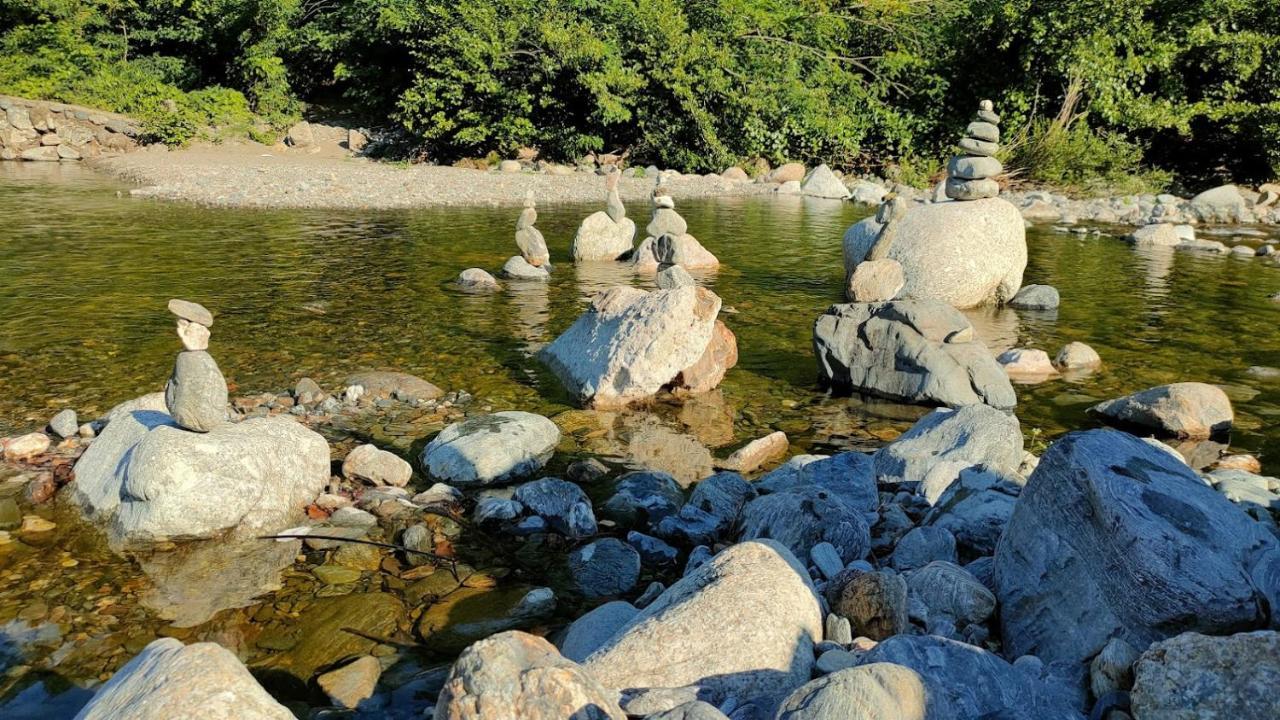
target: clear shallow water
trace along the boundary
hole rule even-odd
[[[593,292],[616,283],[649,283],[614,264],[575,267],[566,260],[573,231],[594,206],[543,206],[539,222],[559,266],[548,285],[511,286],[498,296],[465,296],[450,289],[459,270],[475,265],[495,272],[514,251],[515,209],[449,209],[394,212],[258,211],[214,210],[128,198],[126,187],[80,168],[3,163],[0,174],[0,435],[34,430],[64,406],[94,418],[117,402],[162,388],[178,346],[164,302],[175,296],[201,301],[216,313],[212,349],[236,394],[281,391],[305,374],[334,391],[350,370],[396,368],[475,395],[480,406],[555,414],[571,409],[560,386],[531,355],[576,319]],[[1238,410],[1233,448],[1261,453],[1270,472],[1280,451],[1280,382],[1250,375],[1249,366],[1280,366],[1279,306],[1267,299],[1280,289],[1280,269],[1257,260],[1135,249],[1114,238],[1057,233],[1046,228],[1030,231],[1027,282],[1058,286],[1064,305],[1055,313],[977,311],[970,316],[994,352],[1018,344],[1055,352],[1064,343],[1080,339],[1098,349],[1107,366],[1098,374],[1019,387],[1019,417],[1028,436],[1040,441],[1092,423],[1084,410],[1098,400],[1172,381],[1197,380],[1226,384]],[[576,449],[669,469],[689,479],[709,472],[711,457],[773,429],[787,430],[796,451],[875,447],[904,429],[922,410],[853,399],[830,399],[816,391],[810,332],[813,318],[842,295],[841,235],[867,211],[847,204],[819,200],[754,198],[680,203],[693,232],[724,262],[721,272],[703,278],[726,302],[725,320],[739,338],[740,361],[718,392],[693,400],[608,416],[609,434],[581,433]],[[4,713],[50,717],[44,692],[108,675],[157,634],[221,641],[254,661],[272,657],[281,634],[314,616],[324,600],[304,563],[286,572],[282,589],[261,604],[226,612],[194,628],[173,628],[143,602],[160,582],[143,576],[138,566],[108,553],[94,533],[81,528],[62,532],[40,547],[20,542],[0,548],[0,669],[17,661],[3,657],[7,640],[55,622],[63,628],[32,663],[59,662],[50,686],[0,680],[0,698],[24,692],[26,711],[0,704]],[[393,578],[376,573],[361,580],[354,594],[402,593]],[[423,439],[412,435],[391,438],[391,444],[406,450]],[[72,518],[50,509],[61,527],[76,528]],[[84,697],[73,693],[57,700],[72,709]]]

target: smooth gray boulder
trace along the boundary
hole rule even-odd
[[[473,417],[445,428],[426,446],[421,455],[421,464],[433,478],[463,486],[485,486],[499,484],[531,475],[541,469],[552,456],[560,439],[560,429],[550,420],[540,415],[519,411],[504,411],[488,415]]]
[[[826,164],[822,164],[810,171],[801,182],[800,191],[802,195],[823,198],[844,200],[851,196],[851,192]]]
[[[982,464],[1011,471],[1018,467],[1023,457],[1023,440],[1018,419],[1012,415],[985,405],[970,405],[953,410],[942,408],[933,411],[919,420],[905,433],[876,452],[872,458],[877,483],[919,483],[924,481],[939,463],[953,463],[963,466]]]
[[[794,456],[781,466],[756,480],[753,484],[761,494],[781,492],[800,487],[813,486],[828,490],[839,496],[850,506],[864,513],[870,522],[874,521],[872,517],[877,511],[880,501],[873,471],[872,455],[863,452],[851,451],[832,456],[814,455]]]
[[[648,526],[678,512],[685,499],[679,484],[671,474],[658,471],[635,471],[621,476],[616,483],[613,494],[605,503],[601,511],[603,515],[626,527]]]
[[[1236,185],[1223,185],[1199,193],[1189,201],[1191,210],[1204,222],[1232,223],[1249,222],[1253,220],[1252,214],[1249,210],[1247,201]]]
[[[632,250],[637,227],[631,219],[623,217],[620,222],[615,222],[606,211],[599,211],[588,216],[580,225],[571,246],[571,253],[575,262],[586,261],[613,261],[621,259]]]
[[[1280,685],[1280,633],[1273,631],[1258,631],[1217,637],[1188,633],[1154,644],[1141,655],[1134,668],[1134,685],[1131,697],[1134,717],[1138,720],[1185,720],[1275,718],[1280,717],[1280,693],[1275,692]]]
[[[838,494],[820,487],[805,486],[758,497],[745,505],[739,521],[739,540],[770,538],[786,546],[797,558],[808,558],[812,549],[825,541],[835,547],[843,564],[864,558],[871,550],[869,527],[863,510],[851,506]]]
[[[921,526],[910,529],[896,544],[890,559],[891,566],[900,572],[908,572],[922,568],[936,560],[952,562],[957,561],[956,539],[950,531],[939,527]]]
[[[781,699],[810,678],[814,643],[821,639],[823,630],[822,613],[806,570],[785,547],[770,540],[744,542],[727,548],[672,585],[583,664],[605,686],[624,690],[696,686],[710,698],[732,698],[756,708],[750,718],[770,718]]]
[[[125,481],[129,457],[135,445],[153,429],[162,426],[179,427],[163,409],[163,394],[155,393],[119,405],[108,413],[109,422],[75,464],[76,480],[66,488],[76,505],[91,519],[107,519],[119,508],[121,489]]]
[[[996,471],[985,465],[977,465],[962,469],[954,481],[948,484],[921,522],[923,527],[949,531],[953,535],[960,554],[965,557],[993,555],[1016,504],[1021,488],[1010,475]]]
[[[578,664],[561,656],[551,644],[542,638],[517,631],[506,631],[476,642],[462,652],[451,668],[435,705],[434,720],[541,720],[545,718],[589,718],[593,720],[626,720],[626,716],[617,704],[617,694]]]
[[[167,720],[190,716],[197,709],[200,717],[212,720],[294,720],[294,715],[265,691],[233,653],[214,643],[206,642],[185,646],[174,638],[162,638],[152,642],[100,687],[86,706],[75,716],[75,720]]]
[[[907,280],[900,296],[915,299],[935,299],[962,309],[990,303],[1003,303],[1014,297],[1020,287],[1027,260],[1024,221],[1018,209],[1003,199],[990,198],[963,202],[943,202],[924,205],[912,204],[907,215],[894,221],[896,235],[888,256],[902,265]],[[843,243],[846,278],[867,257],[879,236],[882,226],[873,216],[853,225],[845,234]]]
[[[1172,223],[1157,223],[1143,226],[1136,229],[1126,238],[1137,247],[1174,247],[1184,242]]]
[[[1014,657],[1033,653],[1047,663],[1061,661],[1081,668],[1115,636],[1141,650],[1154,642],[1185,631],[1219,633],[1265,627],[1272,621],[1268,598],[1280,597],[1280,574],[1266,572],[1264,559],[1277,548],[1277,539],[1172,456],[1129,434],[1108,429],[1069,433],[1046,450],[1023,491],[1000,540],[995,557],[995,581],[1006,653]]]
[[[818,361],[820,385],[834,392],[857,392],[913,404],[960,406],[984,403],[1000,409],[1012,409],[1018,401],[1006,373],[994,360],[985,345],[976,339],[971,323],[955,309],[937,300],[834,305],[816,320],[813,332],[814,351]]]
[[[615,600],[601,605],[580,617],[568,626],[559,645],[560,652],[565,657],[576,662],[582,662],[638,614],[640,610],[630,603],[622,600]]]
[[[617,538],[607,537],[596,540],[573,551],[568,558],[568,568],[576,590],[585,597],[594,598],[620,595],[632,589],[638,580],[641,567],[640,555],[634,548]]]
[[[1058,291],[1055,287],[1048,285],[1033,284],[1021,288],[1013,298],[1009,301],[1009,305],[1014,308],[1032,310],[1050,310],[1057,309],[1060,304],[1060,296]]]
[[[992,592],[967,570],[951,562],[935,561],[907,575],[907,583],[911,596],[926,608],[929,628],[942,619],[948,621],[956,628],[963,628],[967,625],[985,623],[993,614],[996,607],[996,600]]]
[[[798,689],[786,699],[779,709],[776,720],[922,720],[926,717],[926,708],[929,704],[925,686],[918,673],[907,667],[889,663],[873,663],[838,671],[812,681]]]
[[[721,299],[705,288],[690,286],[647,292],[634,288],[619,286],[597,295],[588,311],[554,341],[541,351],[539,356],[560,379],[567,389],[585,405],[601,408],[623,406],[631,402],[651,397],[680,380],[681,372],[697,364],[712,344]]]
[[[207,432],[227,422],[228,400],[228,390],[226,382],[217,364],[206,350],[189,350],[178,353],[174,368],[165,390],[166,406],[171,417],[183,428],[197,432]]]
[[[1092,407],[1090,411],[1118,424],[1136,427],[1174,437],[1200,439],[1222,435],[1230,431],[1234,417],[1230,400],[1224,391],[1213,385],[1195,382],[1181,382],[1152,388],[1120,398],[1106,401]]]
[[[861,657],[861,666],[887,662],[915,671],[924,685],[926,702],[923,720],[973,720],[979,718],[1033,718],[1037,720],[1083,720],[1075,696],[1067,686],[1054,678],[1034,675],[1026,669],[1012,665],[996,655],[974,646],[935,636],[899,635],[883,641]]]
[[[77,435],[79,430],[79,425],[77,415],[74,409],[67,408],[55,414],[48,424],[49,429],[58,436],[62,438],[69,438]]]

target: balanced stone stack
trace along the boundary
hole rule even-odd
[[[945,187],[946,196],[954,200],[966,201],[998,197],[1000,188],[993,178],[1003,171],[1002,165],[995,157],[999,150],[999,116],[994,113],[992,101],[982,100],[975,120],[969,124],[957,148],[961,154],[952,158],[948,165],[948,175]]]
[[[572,244],[571,252],[575,261],[618,260],[632,251],[636,227],[635,222],[626,217],[626,211],[619,194],[618,185],[621,173],[615,170],[606,175],[607,200],[606,209],[588,216],[581,224]]]
[[[195,432],[208,432],[227,421],[228,387],[217,364],[207,351],[213,318],[211,313],[200,304],[173,298],[168,305],[169,311],[178,317],[177,332],[185,349],[177,355],[173,373],[166,386],[165,401],[168,412],[180,427]]]
[[[510,258],[503,268],[503,274],[510,278],[521,279],[547,279],[550,267],[548,249],[543,235],[535,226],[537,215],[533,194],[531,190],[526,196],[524,207],[517,222],[516,233],[516,242],[521,254]]]
[[[701,245],[688,231],[687,221],[675,210],[674,199],[663,189],[661,176],[653,192],[653,209],[650,221],[646,229],[647,237],[636,250],[633,261],[637,269],[649,272],[655,272],[665,266],[680,265],[688,269],[708,269],[718,267],[719,260]]]

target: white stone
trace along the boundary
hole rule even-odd
[[[189,351],[200,351],[207,350],[209,346],[210,329],[200,324],[180,318],[177,324],[177,333],[185,349]]]
[[[1059,373],[1046,352],[1038,349],[1024,348],[1015,348],[1007,351],[998,356],[997,360],[1011,377],[1020,381],[1042,381]]]
[[[808,196],[843,200],[849,198],[851,194],[849,190],[826,164],[822,164],[810,171],[801,183],[801,194]]]
[[[427,445],[421,456],[421,463],[431,476],[459,485],[491,485],[531,475],[541,469],[551,457],[560,439],[560,432],[555,423],[540,415],[518,411],[505,411],[489,415],[479,416],[448,426]]]
[[[393,453],[378,448],[371,444],[364,444],[352,450],[347,456],[342,465],[343,475],[348,478],[364,480],[376,485],[386,485],[402,487],[408,484],[412,474],[412,468],[409,463]]]
[[[616,222],[604,211],[599,211],[587,217],[581,224],[571,246],[571,253],[574,261],[618,260],[632,250],[637,227],[630,218],[623,218],[621,222]]]

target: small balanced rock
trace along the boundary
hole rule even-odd
[[[957,149],[960,154],[952,158],[948,165],[948,175],[945,187],[946,196],[954,200],[966,201],[998,197],[1000,187],[993,178],[1003,172],[1002,164],[995,157],[999,150],[999,116],[995,114],[990,100],[982,100],[976,118],[966,128],[965,135],[958,144]]]
[[[169,310],[178,317],[177,332],[185,349],[176,357],[174,369],[165,389],[166,406],[170,415],[182,428],[196,432],[206,432],[226,422],[228,390],[225,380],[215,361],[207,351],[213,317],[211,313],[199,304],[177,299],[169,301]]]
[[[535,226],[537,218],[536,204],[532,190],[526,196],[524,207],[517,222],[516,237],[516,242],[525,261],[535,267],[542,267],[549,263],[549,252],[543,235]]]

